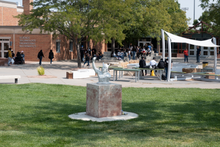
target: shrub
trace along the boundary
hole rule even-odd
[[[39,75],[44,75],[45,72],[43,67],[41,66],[40,65],[37,69]]]

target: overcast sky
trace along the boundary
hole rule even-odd
[[[186,12],[186,14],[187,18],[191,18],[189,26],[190,25],[192,25],[193,21],[194,4],[194,0],[178,0],[179,4],[180,2],[180,7],[181,9],[185,8],[189,10],[185,10]],[[201,7],[199,5],[201,4],[200,0],[195,0],[195,19],[197,19],[201,16],[203,11]],[[21,6],[22,4],[22,0],[5,0],[8,1],[15,2],[19,2]]]

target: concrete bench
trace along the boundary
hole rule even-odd
[[[8,76],[4,75],[2,75],[1,74],[0,79],[15,79],[15,83],[17,83],[19,78],[21,78],[21,76],[19,75],[6,75]]]

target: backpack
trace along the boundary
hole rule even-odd
[[[158,66],[158,68],[165,68],[165,64],[164,61],[160,60],[162,61],[159,61]]]
[[[162,80],[166,80],[166,76],[163,74],[162,73],[161,78]]]
[[[40,59],[40,52],[39,52],[37,57]]]

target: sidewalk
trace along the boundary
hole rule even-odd
[[[47,62],[43,62],[42,65],[45,69],[45,73],[46,77],[44,78],[39,78],[37,71],[38,63],[39,62],[28,62],[27,60],[26,64],[22,65],[0,66],[0,75],[20,75],[21,79],[18,80],[18,84],[35,83],[57,84],[73,85],[78,86],[86,86],[88,82],[89,83],[94,83],[98,82],[98,77],[93,77],[82,79],[66,79],[66,72],[72,70],[70,69],[75,68],[77,67],[77,63],[73,61],[61,61],[55,62],[51,65]],[[151,88],[155,87],[174,88],[206,88],[211,89],[216,88],[220,88],[220,82],[214,82],[192,81],[176,81],[170,82],[164,81],[160,81],[156,78],[153,77],[149,79],[141,80],[139,82],[135,83],[134,81],[134,77],[130,76],[124,76],[123,80],[117,81],[111,81],[109,82],[121,84],[123,88],[124,87],[140,87],[147,88],[145,87]],[[6,80],[0,80],[0,84],[14,84],[14,80],[13,79],[10,79]],[[102,63],[96,63],[96,67],[101,66]]]

